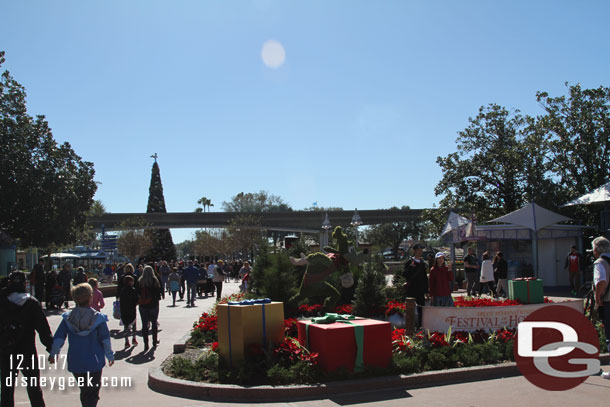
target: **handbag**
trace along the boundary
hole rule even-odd
[[[113,302],[113,317],[120,320],[121,318],[120,306],[120,302],[121,301],[117,300]]]

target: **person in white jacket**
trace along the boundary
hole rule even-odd
[[[480,280],[479,293],[479,297],[483,292],[486,285],[494,297],[496,296],[494,284],[493,265],[492,260],[491,262],[489,254],[486,250],[483,254],[482,259]]]

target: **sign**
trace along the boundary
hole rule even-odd
[[[117,249],[117,236],[115,235],[105,235],[102,240],[101,245],[104,250],[108,251]]]
[[[593,325],[582,313],[571,308],[560,305],[552,305],[538,310],[529,315],[525,320],[518,325],[517,336],[514,345],[515,360],[519,369],[526,379],[536,386],[549,391],[561,391],[571,389],[581,384],[591,375],[599,373],[600,369],[599,352],[599,340],[597,332]]]
[[[519,323],[524,321],[530,314],[540,309],[559,304],[557,303],[545,303],[541,304],[531,304],[514,306],[480,307],[439,307],[427,306],[423,307],[423,328],[431,331],[447,332],[451,325],[453,331],[475,331],[479,329],[488,330],[495,330],[505,328],[511,329],[517,327]],[[571,308],[583,314],[584,308],[582,300],[572,300],[559,303],[560,305]]]

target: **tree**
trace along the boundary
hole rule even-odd
[[[278,196],[270,195],[265,191],[261,191],[257,193],[244,193],[242,192],[232,197],[230,202],[223,202],[222,206],[224,211],[229,212],[266,212],[289,211],[293,209]]]
[[[265,241],[261,233],[261,221],[259,217],[248,215],[241,215],[231,219],[228,229],[227,230],[230,247],[233,252],[237,252],[247,256],[252,253],[254,253],[255,248],[262,245],[266,245]]]
[[[151,260],[158,260],[163,259],[168,260],[176,258],[176,249],[173,242],[170,229],[150,229],[152,244],[148,252],[146,257]],[[147,213],[166,213],[166,210],[159,167],[155,158],[155,161],[152,167],[151,180],[149,190],[149,196],[147,208]]]
[[[416,222],[394,222],[390,223],[376,225],[372,225],[366,233],[366,238],[368,242],[378,246],[382,249],[387,247],[391,247],[394,254],[395,260],[399,260],[399,248],[401,243],[410,237],[417,237],[419,234],[419,228]]]
[[[97,233],[93,231],[91,226],[86,221],[82,231],[77,232],[75,239],[75,243],[82,245],[87,246],[93,247],[97,239]],[[86,216],[87,218],[104,215],[106,212],[106,208],[100,200],[94,200],[92,205],[87,212]]]
[[[145,228],[149,225],[141,218],[131,218],[121,224],[121,232],[118,233],[117,245],[119,252],[131,259],[135,262],[138,258],[142,257],[149,252],[152,245],[152,234],[150,229]]]
[[[556,191],[550,170],[550,164],[548,140],[538,132],[533,118],[521,116],[518,110],[511,112],[496,104],[491,104],[486,107],[480,107],[478,116],[469,119],[470,124],[466,129],[458,133],[457,144],[457,151],[445,157],[438,157],[437,161],[444,175],[435,188],[436,195],[444,195],[440,202],[441,209],[459,208],[467,217],[475,213],[477,220],[486,220],[518,209],[528,202],[535,201],[551,210],[557,206]]]
[[[202,206],[197,208],[194,211],[198,213],[205,212],[205,209],[207,205],[208,211],[208,213],[211,206],[213,207],[215,205],[213,205],[211,200],[205,197],[201,197],[197,202],[197,203]]]
[[[228,247],[228,234],[226,231],[217,229],[212,231],[208,230],[204,231],[202,230],[195,232],[195,238],[193,242],[193,246],[190,254],[198,256],[221,256],[223,257],[230,251]]]
[[[73,242],[78,232],[83,229],[87,212],[91,206],[97,186],[93,179],[95,171],[92,163],[83,160],[74,152],[68,142],[58,145],[44,116],[40,115],[35,119],[27,114],[26,101],[26,93],[24,87],[14,80],[8,71],[3,71],[0,81],[0,228],[15,238],[19,238],[22,246],[48,247]],[[4,52],[0,52],[0,67],[4,62]]]
[[[547,115],[541,117],[538,124],[541,132],[550,139],[552,169],[562,187],[561,196],[558,202],[565,202],[587,193],[610,181],[610,111],[610,88],[601,86],[595,89],[582,89],[580,85],[569,86],[566,82],[568,89],[568,96],[550,97],[547,92],[537,92],[537,99],[545,110]],[[591,223],[597,214],[589,214],[589,207],[574,207],[575,212]]]

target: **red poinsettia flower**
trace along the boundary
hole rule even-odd
[[[344,305],[340,305],[335,308],[335,312],[339,314],[352,314],[353,310],[353,306],[350,304],[342,304]]]
[[[385,316],[389,316],[393,314],[399,314],[403,315],[405,313],[406,309],[406,304],[398,301],[390,301],[386,304],[385,311]]]
[[[217,351],[218,347],[218,342],[216,341],[217,342],[213,342],[211,347],[212,351],[215,351],[213,352]]]

